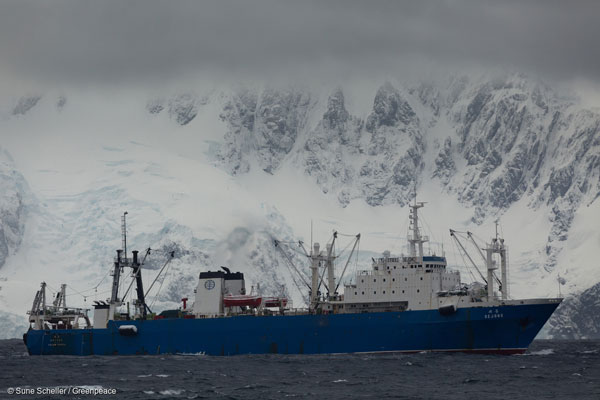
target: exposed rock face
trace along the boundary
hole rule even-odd
[[[347,205],[352,199],[361,198],[373,206],[395,203],[403,204],[412,196],[410,188],[414,186],[418,173],[423,167],[424,144],[420,130],[419,121],[410,105],[391,84],[386,83],[378,91],[374,101],[373,109],[365,123],[359,118],[351,116],[346,110],[343,92],[339,88],[329,97],[326,110],[315,129],[310,132],[303,148],[298,156],[303,164],[306,172],[315,178],[324,193],[333,191],[342,205]]]
[[[221,153],[220,158],[227,169],[234,174],[243,173],[249,171],[251,160],[255,160],[265,172],[272,173],[279,168],[282,161],[290,152],[296,142],[299,132],[303,129],[311,103],[310,96],[302,91],[294,88],[280,89],[268,88],[259,94],[255,91],[243,90],[236,94],[225,106],[220,118],[228,125],[228,131],[225,136],[225,147]]]
[[[361,181],[366,188],[363,192],[368,204],[374,206],[392,203],[404,204],[413,196],[414,188],[423,167],[423,155],[425,151],[425,146],[419,120],[409,103],[401,95],[399,91],[387,82],[378,90],[374,100],[373,110],[366,120],[365,129],[371,136],[365,152],[369,157],[360,170]]]
[[[169,114],[178,124],[182,125],[186,125],[192,121],[196,116],[198,112],[198,108],[197,99],[193,95],[189,94],[183,94],[170,99],[168,106]]]
[[[302,150],[298,155],[306,173],[314,177],[316,182],[324,193],[331,191],[337,192],[337,197],[342,205],[346,205],[352,197],[356,197],[356,193],[351,190],[352,183],[357,177],[356,168],[353,164],[353,159],[359,158],[363,150],[360,142],[361,120],[350,116],[345,107],[345,102],[343,92],[339,88],[329,97],[326,110],[315,129],[310,132]]]
[[[30,110],[36,106],[41,98],[41,96],[27,96],[20,98],[15,106],[12,111],[12,115],[16,116],[19,115],[24,115]]]
[[[282,91],[267,89],[262,95],[256,111],[255,127],[255,144],[260,166],[266,172],[273,173],[279,166],[284,157],[290,152],[296,141],[299,132],[304,126],[306,116],[310,103],[310,97],[304,93],[292,90]]]
[[[563,302],[557,309],[548,322],[544,330],[547,336],[556,339],[600,339],[600,283],[597,284],[577,295],[566,298]]]
[[[62,96],[59,96],[57,101],[56,104],[57,109],[60,111],[64,108],[67,102],[67,98],[66,97],[61,95]]]
[[[157,99],[152,99],[147,102],[146,106],[146,110],[151,114],[158,114],[164,110],[165,106],[165,100],[162,98],[155,98]]]
[[[206,105],[209,100],[208,96],[201,96],[191,93],[183,93],[166,98],[164,97],[151,98],[146,104],[146,111],[151,114],[160,114],[163,110],[167,110],[169,117],[178,124],[183,126],[187,125],[195,119],[199,111],[200,107]]]
[[[452,141],[450,137],[445,139],[443,147],[439,152],[435,160],[435,168],[432,177],[438,177],[442,183],[447,184],[452,176],[456,173],[456,166],[453,158]]]

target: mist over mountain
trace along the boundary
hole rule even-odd
[[[247,284],[266,294],[289,296],[297,307],[306,302],[306,289],[272,241],[310,241],[309,221],[315,221],[315,240],[326,242],[334,229],[350,235],[362,232],[361,256],[350,265],[352,270],[368,268],[370,257],[387,249],[397,254],[403,252],[408,213],[406,206],[416,195],[428,204],[423,211],[427,231],[444,247],[451,267],[461,270],[466,281],[469,275],[446,233],[448,228],[472,231],[485,240],[491,236],[496,218],[509,245],[511,294],[515,297],[555,296],[560,283],[562,293],[570,296],[551,321],[551,337],[595,336],[580,314],[597,308],[597,294],[590,288],[600,282],[596,253],[600,239],[596,225],[600,215],[600,113],[533,76],[515,73],[451,75],[429,80],[383,80],[365,87],[354,83],[318,87],[297,84],[207,85],[153,95],[141,92],[124,92],[117,97],[78,91],[48,91],[6,99],[0,113],[0,128],[3,134],[0,168],[0,304],[2,323],[13,337],[18,316],[25,313],[42,279],[54,290],[62,283],[68,283],[68,303],[88,307],[93,299],[106,299],[114,250],[120,247],[120,214],[129,211],[129,249],[154,249],[143,271],[145,280],[151,280],[173,250],[177,254],[159,284],[151,306],[160,309],[177,306],[182,297],[192,297],[199,272],[226,266],[245,273]],[[292,244],[287,250],[296,265],[307,272],[307,262]],[[339,274],[343,266],[342,256],[337,265]]]

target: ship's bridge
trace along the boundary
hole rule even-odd
[[[433,255],[420,257],[407,257],[403,256],[397,257],[390,257],[389,252],[385,251],[383,257],[373,259],[373,263],[372,267],[374,271],[387,271],[401,269],[407,269],[424,268],[428,272],[440,270],[444,270],[447,265],[445,257]]]

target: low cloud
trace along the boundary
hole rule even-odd
[[[600,34],[600,1],[505,1],[501,2],[466,0],[426,2],[368,1],[198,1],[110,0],[48,1],[8,0],[0,4],[0,82],[27,85],[156,85],[190,76],[230,80],[286,78],[309,79],[313,78],[377,76],[399,76],[428,68],[507,67],[560,80],[583,79],[600,83],[600,55],[596,42]]]

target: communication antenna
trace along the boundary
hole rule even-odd
[[[557,281],[558,285],[558,290],[559,298],[562,297],[561,292],[561,280],[559,272],[558,275]]]
[[[495,238],[498,239],[498,231],[499,219],[497,219],[493,222],[495,222]]]
[[[414,178],[415,176],[413,189],[414,193],[414,203],[416,206],[417,202],[417,186],[416,169],[415,171]]]
[[[311,218],[311,239],[310,241],[311,245],[310,249],[312,254],[313,248],[313,221]]]

